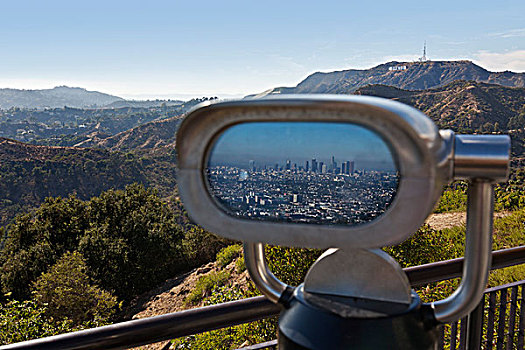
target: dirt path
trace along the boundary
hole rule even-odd
[[[452,228],[450,227],[465,225],[466,221],[466,212],[453,212],[451,213],[446,213],[432,214],[425,222],[433,228],[439,230],[446,228]],[[494,214],[494,219],[499,218],[507,216],[511,213],[508,212],[498,212]]]

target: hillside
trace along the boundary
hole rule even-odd
[[[138,123],[154,116],[159,119],[135,127],[115,135],[111,134],[112,129],[100,127],[102,118],[97,114],[99,122],[98,127],[88,128],[83,133],[70,136],[35,140],[46,145],[34,145],[0,137],[0,226],[5,225],[17,214],[40,204],[48,196],[67,196],[75,192],[80,199],[87,199],[111,188],[122,189],[125,185],[135,182],[154,187],[163,198],[172,195],[176,187],[176,156],[174,147],[176,131],[181,119],[180,113],[206,99],[194,99],[177,106],[142,109],[119,110],[123,114],[112,119],[110,110],[91,110],[63,109],[46,111],[42,116],[36,112],[35,118],[59,117],[67,118],[73,115],[79,116],[85,110],[86,118],[93,117],[90,113],[101,113],[109,123],[121,119],[124,123]],[[165,118],[166,114],[175,116]]]
[[[422,90],[409,90],[383,85],[367,85],[356,90],[353,94],[376,96],[396,100],[414,107],[420,110],[434,120],[440,128],[450,128],[459,132],[507,132],[518,134],[523,131],[525,124],[525,88],[516,88],[473,81],[455,81],[444,86],[432,89]],[[177,116],[144,124],[110,137],[102,138],[94,137],[85,142],[77,144],[79,146],[100,147],[116,151],[127,151],[135,149],[152,149],[165,146],[174,147],[175,143],[175,133],[182,116]],[[521,138],[516,138],[516,142],[522,142]]]
[[[353,93],[360,95],[366,95],[382,97],[399,101],[417,108],[434,120],[440,128],[450,128],[458,132],[503,132],[513,134],[516,147],[522,144],[521,134],[525,125],[525,88],[514,88],[493,84],[481,83],[473,81],[456,81],[445,86],[437,88],[424,90],[406,90],[384,85],[369,85],[360,88]],[[102,135],[95,133],[85,141],[75,145],[85,147],[100,147],[114,151],[151,150],[164,147],[173,148],[175,144],[175,133],[183,116],[176,116],[169,118],[146,123],[112,136]],[[520,153],[525,151],[525,146],[521,145],[519,149]]]
[[[502,131],[516,128],[513,123],[509,124],[514,116],[525,114],[525,88],[510,88],[499,85],[482,83],[471,81],[457,81],[442,87],[426,90],[411,91],[383,85],[374,85],[363,87],[357,90],[354,94],[377,96],[392,99],[412,106],[420,110],[431,118],[441,127],[448,127],[454,129],[469,129],[473,131],[482,131],[485,123],[493,125],[497,124],[498,130]]]
[[[45,108],[58,108],[66,106],[79,108],[96,107],[104,106],[115,102],[125,100],[119,97],[95,91],[89,91],[85,89],[76,87],[59,86],[51,89],[31,90],[10,89],[8,88],[0,89],[0,109],[8,109],[13,107],[42,109]]]
[[[196,306],[205,306],[254,296],[249,275],[244,269],[243,257],[233,257],[231,261],[219,260],[220,252],[216,260],[177,277],[168,280],[157,288],[138,297],[127,311],[127,316],[136,319],[161,315],[172,312],[176,312]],[[453,212],[431,215],[427,220],[427,225],[418,230],[412,238],[397,246],[385,248],[385,251],[395,258],[403,268],[443,260],[453,259],[463,256],[464,252],[463,240],[465,227],[465,212]],[[227,348],[233,349],[270,340],[275,338],[275,330],[270,327],[273,321],[258,321],[260,322],[195,335],[174,340],[171,348],[182,349],[214,349],[227,344]],[[289,249],[281,247],[267,248],[266,252],[270,268],[280,280],[290,285],[296,285],[303,281],[306,271],[320,253],[310,250]],[[518,246],[524,243],[522,232],[524,213],[521,211],[494,213],[494,250]],[[457,281],[449,280],[426,286],[416,290],[425,303],[449,296],[457,286]],[[487,284],[491,287],[522,279],[525,272],[522,267],[511,267],[504,270],[493,271]],[[141,347],[141,349],[166,349],[170,345],[167,341]],[[199,290],[197,303],[187,304],[188,299],[196,294]],[[202,281],[209,281],[205,290]],[[216,277],[222,274],[228,278],[220,279]]]
[[[469,61],[438,61],[416,62],[398,62],[394,61],[379,65],[370,69],[362,70],[351,69],[326,73],[318,72],[310,75],[295,87],[281,87],[270,90],[259,95],[276,94],[313,93],[349,94],[366,85],[378,84],[392,86],[407,90],[423,90],[443,86],[458,80],[468,80],[512,87],[525,87],[525,73],[514,73],[509,71],[501,72],[491,72]],[[407,67],[403,70],[391,70],[393,67]]]
[[[167,151],[156,156],[144,156],[99,150],[74,147],[55,147],[31,145],[8,139],[0,138],[0,226],[5,225],[16,213],[39,205],[48,196],[60,196],[65,197],[74,192],[80,199],[88,199],[108,189],[122,189],[128,184],[135,182],[157,187],[162,195],[166,195],[172,192],[175,186],[175,153]]]
[[[75,145],[83,147],[100,147],[114,151],[147,150],[168,146],[174,148],[175,142],[176,131],[182,119],[182,116],[176,116],[170,118],[143,124],[109,137],[103,138],[96,134],[86,140]]]
[[[433,89],[411,91],[383,85],[371,85],[358,89],[354,94],[377,96],[392,99],[412,106],[420,110],[434,120],[440,128],[449,128],[458,132],[470,133],[474,132],[483,133],[497,132],[510,134],[512,139],[513,153],[514,157],[522,157],[525,152],[524,134],[525,122],[525,88],[514,88],[472,81],[456,81],[445,86]]]

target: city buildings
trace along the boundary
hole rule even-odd
[[[398,182],[398,172],[360,169],[355,171],[353,161],[342,161],[339,168],[333,156],[329,166],[312,158],[311,168],[307,160],[304,167],[300,166],[288,159],[282,167],[278,163],[273,167],[261,166],[257,167],[255,162],[245,162],[250,167],[255,166],[248,170],[226,165],[210,167],[208,171],[208,180],[213,193],[220,203],[233,215],[244,218],[259,220],[287,221],[303,223],[330,224],[359,224],[369,221],[386,210],[395,196]]]

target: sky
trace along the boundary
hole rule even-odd
[[[331,157],[334,156],[338,166],[347,161],[354,161],[356,169],[375,170],[395,170],[396,166],[390,150],[385,142],[373,132],[357,124],[329,122],[254,122],[236,125],[226,130],[216,142],[210,156],[210,165],[231,165],[248,168],[250,160],[255,160],[257,167],[268,166],[273,167],[276,163],[283,168],[287,160],[300,166],[305,166],[306,161],[310,161],[314,158],[330,167]]]
[[[81,87],[135,99],[216,96],[223,98],[239,97],[280,86],[294,86],[313,72],[349,69],[365,69],[391,60],[412,61],[422,55],[423,42],[427,42],[427,56],[433,60],[468,59],[492,71],[508,70],[525,73],[525,0],[431,1],[331,1],[194,1],[124,1],[2,0],[0,7],[0,88],[42,89],[62,85]]]

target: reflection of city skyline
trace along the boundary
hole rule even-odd
[[[336,174],[343,173],[351,173],[356,170],[396,171],[395,165],[391,162],[368,160],[360,160],[356,161],[352,158],[344,158],[332,156],[326,157],[313,157],[309,158],[303,157],[299,157],[295,158],[291,157],[284,158],[280,157],[275,157],[270,160],[264,160],[254,157],[250,158],[226,159],[222,157],[212,157],[209,162],[209,166],[231,166],[249,170],[261,170],[266,169],[283,170],[302,170],[323,173],[332,173]],[[323,171],[323,167],[327,168]]]
[[[242,168],[224,165],[209,167],[207,173],[211,189],[217,199],[235,216],[258,220],[283,221],[320,224],[358,224],[367,222],[382,214],[391,203],[397,190],[398,178],[397,172],[355,170],[345,167],[348,173],[342,171],[342,167],[334,167],[335,171],[314,171],[310,169],[294,167],[290,159],[284,166],[257,168],[253,162]],[[335,163],[336,159],[330,159]]]
[[[293,170],[317,173],[348,174],[352,174],[355,169],[355,162],[352,160],[344,160],[342,161],[335,158],[335,156],[331,156],[328,161],[322,160],[314,157],[308,160],[306,160],[301,164],[290,159],[287,159],[283,162],[278,162],[271,164],[264,163],[263,165],[252,159],[248,161],[247,170],[255,171],[262,170],[271,169],[280,171],[285,170]]]

